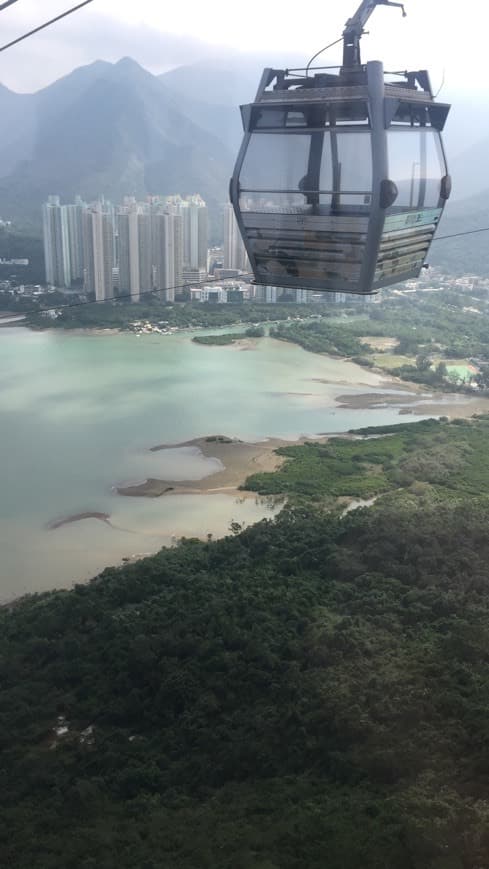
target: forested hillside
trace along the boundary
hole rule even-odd
[[[390,491],[371,508],[340,516],[324,512],[325,501],[292,491],[289,505],[275,522],[267,521],[217,542],[189,541],[132,565],[107,570],[90,584],[27,599],[0,613],[0,737],[3,757],[0,796],[0,862],[18,869],[112,869],[305,869],[474,869],[489,866],[489,761],[487,712],[489,705],[489,502],[484,480],[474,472],[489,435],[487,419],[458,424],[428,423],[374,432],[380,438],[354,441],[357,457],[348,454],[341,469],[332,452],[314,453],[315,476],[323,481],[373,472],[382,463]],[[453,485],[430,480],[436,455],[441,466],[448,453]],[[409,459],[411,479],[395,477],[395,468]]]

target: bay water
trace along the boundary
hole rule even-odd
[[[379,375],[344,361],[305,352],[297,346],[265,338],[239,346],[210,347],[192,343],[191,334],[153,335],[74,333],[52,330],[38,333],[19,326],[0,330],[0,602],[32,591],[71,586],[126,558],[154,551],[181,536],[223,535],[233,520],[247,524],[273,514],[274,509],[261,501],[220,494],[177,495],[155,499],[123,497],[114,488],[154,477],[170,480],[200,479],[219,469],[219,462],[187,447],[151,453],[150,447],[162,443],[178,444],[197,437],[218,434],[253,441],[274,437],[289,439],[326,432],[342,432],[354,427],[400,421],[398,406],[355,410],[338,407],[337,395],[393,390]],[[57,520],[93,511],[110,515],[111,526],[91,517],[56,528],[48,527]]]

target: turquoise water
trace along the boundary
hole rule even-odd
[[[65,586],[92,576],[109,563],[120,563],[121,558],[152,551],[182,535],[225,534],[231,520],[249,523],[271,513],[269,507],[252,499],[242,503],[227,495],[188,495],[157,499],[125,498],[114,492],[115,485],[143,480],[150,476],[168,479],[198,479],[217,470],[216,460],[206,459],[192,449],[150,452],[151,445],[177,443],[208,434],[221,434],[252,440],[273,436],[294,439],[302,435],[343,431],[356,426],[398,421],[398,407],[363,410],[339,409],[337,395],[382,390],[383,378],[352,364],[311,354],[295,346],[265,338],[248,348],[198,346],[189,335],[153,336],[75,334],[56,331],[36,333],[23,328],[0,329],[0,424],[1,442],[0,537],[0,600],[30,591]],[[109,513],[113,529],[91,518],[50,531],[47,526],[52,520],[88,511]]]

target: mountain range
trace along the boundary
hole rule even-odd
[[[0,85],[0,114],[4,122],[0,153],[0,216],[40,221],[40,204],[53,192],[69,202],[78,193],[89,201],[101,194],[116,201],[125,195],[144,196],[149,193],[201,193],[214,213],[226,198],[228,182],[241,132],[240,116],[226,77],[215,70],[192,70],[184,67],[160,77],[152,75],[129,57],[114,64],[100,61],[78,69],[35,94],[17,94]]]
[[[58,194],[67,202],[77,194],[90,201],[101,194],[117,202],[125,195],[165,194],[198,192],[208,201],[215,238],[220,236],[220,215],[241,134],[239,104],[254,97],[260,70],[266,61],[257,56],[235,59],[225,58],[182,66],[156,77],[129,57],[114,64],[100,60],[76,70],[34,94],[17,94],[0,84],[0,116],[3,120],[0,147],[0,217],[21,219],[40,226],[41,204],[49,194]],[[455,191],[447,209],[443,232],[457,232],[466,227],[474,228],[489,222],[489,166],[489,116],[469,97],[454,94],[445,139]],[[432,262],[468,271],[477,269],[464,261],[466,257],[489,263],[486,236],[474,236],[470,240],[433,248]]]

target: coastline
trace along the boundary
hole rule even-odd
[[[117,492],[121,496],[156,498],[170,495],[193,494],[224,494],[240,498],[257,498],[256,493],[240,488],[249,475],[259,472],[271,472],[278,469],[285,461],[284,457],[278,456],[275,451],[278,447],[304,442],[307,438],[291,441],[274,438],[256,442],[245,442],[238,440],[232,440],[218,435],[198,438],[179,443],[157,445],[149,448],[151,452],[188,447],[197,447],[205,458],[216,458],[223,464],[223,468],[199,480],[166,480],[155,478],[149,478],[143,482],[131,485],[115,487]]]
[[[285,461],[285,457],[277,455],[276,450],[281,447],[303,444],[307,441],[326,441],[331,437],[353,437],[346,431],[332,434],[324,433],[300,437],[294,440],[271,438],[254,442],[246,442],[217,435],[196,438],[188,441],[155,445],[149,448],[150,452],[187,447],[198,448],[204,457],[218,459],[224,467],[220,470],[198,480],[173,480],[150,477],[139,483],[115,486],[115,490],[120,496],[153,498],[186,494],[226,494],[241,498],[256,498],[256,493],[242,488],[248,476],[260,472],[272,472],[279,469]],[[404,396],[373,392],[336,396],[337,406],[342,409],[374,409],[390,405],[399,406],[399,416],[445,417],[467,419],[473,416],[489,413],[489,398],[458,396],[449,393],[425,392],[416,383],[413,390],[403,381]],[[393,387],[398,385],[390,380]]]
[[[199,376],[194,384],[193,370],[182,369],[184,390],[176,389],[170,400],[188,402],[181,420],[168,424],[161,408],[167,397],[160,384],[172,376],[175,354],[178,373],[190,350],[187,337],[176,342],[159,340],[115,341],[106,330],[80,330],[72,343],[63,330],[54,341],[29,341],[28,330],[16,329],[34,359],[51,357],[48,378],[39,367],[25,383],[25,395],[19,396],[15,381],[5,384],[6,407],[32,408],[32,398],[55,434],[60,411],[66,412],[72,458],[61,465],[62,478],[56,477],[60,492],[51,498],[48,475],[36,460],[35,484],[38,501],[32,519],[17,514],[3,523],[4,598],[87,580],[110,564],[119,565],[122,559],[143,557],[186,536],[226,536],[232,520],[250,524],[277,513],[286,499],[278,496],[277,501],[240,488],[251,474],[276,471],[285,459],[275,453],[280,447],[336,438],[357,438],[347,431],[365,426],[413,422],[427,416],[466,417],[489,410],[489,401],[477,395],[438,393],[385,374],[357,367],[351,360],[308,353],[293,345],[272,340],[258,341],[260,358],[238,357],[242,350],[238,343],[225,353],[200,352],[195,360]],[[85,432],[73,424],[73,410],[84,421],[109,420],[111,407],[106,398],[121,394],[113,408],[128,425],[110,423],[118,460],[111,462],[113,443],[106,437],[107,464],[102,464],[100,450],[85,450]],[[229,401],[205,402],[219,380],[220,367],[226,372],[223,383],[232,398],[243,377],[247,388],[240,415]],[[67,440],[60,435],[54,449],[52,439],[43,444],[52,467],[58,469],[56,450]],[[5,358],[14,362],[20,347],[17,337],[3,344]],[[87,361],[87,383],[72,407],[80,370]],[[81,339],[87,335],[98,335],[97,349]],[[243,438],[243,442],[212,435],[216,431]],[[274,375],[260,379],[264,360]],[[121,364],[120,373],[112,370],[115,361]],[[67,373],[59,365],[66,355]],[[89,486],[81,472],[86,465]],[[9,477],[14,492],[19,483]],[[32,532],[27,546],[25,528]],[[118,382],[131,388],[122,392]],[[200,401],[194,404],[197,387]],[[209,474],[198,481],[191,477]],[[98,373],[107,367],[107,376]]]
[[[398,377],[375,364],[369,371],[381,378],[385,387],[414,396],[420,395],[419,402],[427,401],[421,409],[412,408],[400,409],[400,415],[421,415],[430,414],[466,418],[472,414],[489,413],[489,399],[470,392],[455,393],[433,390],[427,384],[411,382]],[[90,337],[125,336],[131,335],[135,337],[169,337],[175,335],[187,334],[190,338],[194,333],[199,334],[203,331],[217,334],[232,329],[260,325],[267,327],[283,324],[284,320],[265,320],[258,323],[238,322],[231,324],[211,326],[194,325],[174,326],[167,330],[139,331],[117,327],[93,327],[57,328],[50,325],[35,327],[20,319],[6,324],[12,327],[23,327],[35,332],[40,331]],[[412,404],[408,398],[376,394],[372,400],[370,392],[355,396],[341,395],[336,397],[339,409],[368,409],[390,405]],[[200,344],[199,346],[246,352],[255,351],[260,338],[243,336],[227,345]],[[340,361],[353,364],[360,368],[351,356],[335,356],[329,353],[306,350],[304,352],[311,353],[336,362]],[[385,337],[369,339],[372,345],[384,350],[394,347],[399,339]],[[272,337],[265,335],[267,339],[299,346],[294,342],[282,337]],[[311,378],[312,382],[330,384],[336,382],[322,378]],[[349,380],[337,380],[336,385],[350,386]],[[369,389],[371,384],[363,383],[359,380],[357,385]],[[310,320],[310,316],[295,318],[301,321]],[[187,492],[187,481],[181,481]],[[469,406],[464,409],[464,403]],[[442,397],[446,398],[446,405]]]
[[[154,499],[170,495],[185,496],[224,496],[240,504],[251,503],[267,505],[276,514],[288,498],[280,495],[265,496],[240,488],[250,475],[261,472],[272,472],[280,468],[287,459],[275,453],[280,447],[300,445],[308,441],[325,443],[332,438],[363,439],[362,435],[347,432],[323,432],[310,437],[303,436],[297,439],[270,438],[253,442],[247,442],[218,435],[197,438],[182,442],[157,444],[149,448],[150,453],[188,447],[199,449],[203,456],[218,458],[224,467],[200,480],[163,480],[152,478],[135,485],[119,486],[113,490],[120,496],[146,499]],[[124,549],[101,566],[76,579],[79,583],[88,581],[102,570],[107,562],[114,565],[138,561],[163,547],[176,545],[181,536],[186,536],[185,525],[173,531],[170,539],[155,532],[143,540],[135,529],[120,526],[120,521],[107,512],[88,511],[57,516],[45,525],[46,532],[50,534],[90,522],[108,529],[113,533],[128,532],[139,536],[138,542]],[[478,411],[484,410],[474,398],[463,407],[459,405],[429,405],[437,415],[468,418]],[[344,513],[361,506],[369,506],[371,501],[354,498],[343,498],[337,500]],[[415,413],[426,416],[427,406],[418,408],[401,409],[399,413]],[[191,535],[205,540],[213,529],[211,524],[207,529]],[[3,605],[9,605],[33,591],[29,590],[4,601]]]

